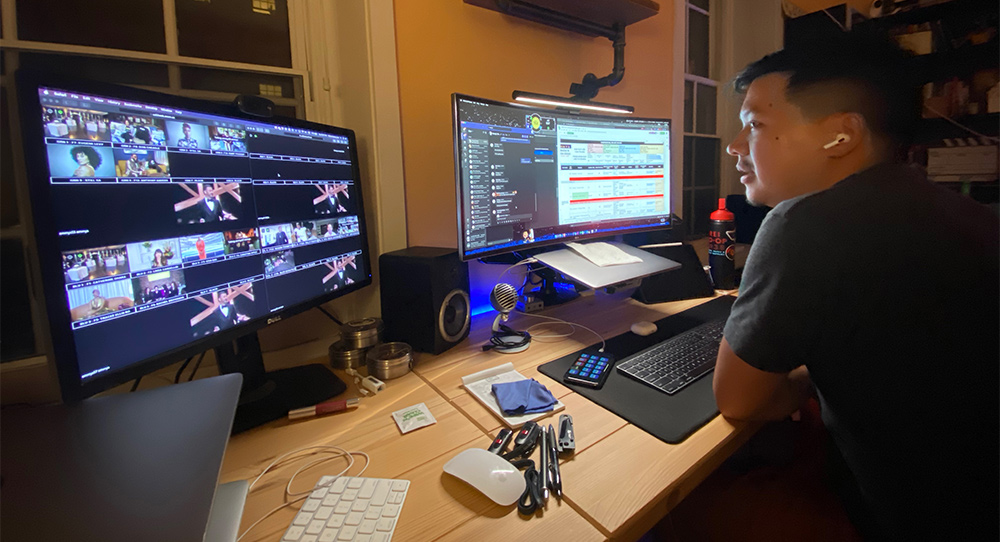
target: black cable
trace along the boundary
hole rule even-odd
[[[188,379],[189,382],[193,380],[196,372],[197,371],[206,355],[207,351],[202,352],[194,366]]]
[[[142,379],[142,376],[139,376],[134,382],[130,390],[130,392],[134,392],[138,388],[139,384]]]
[[[174,382],[175,384],[180,382],[180,379],[183,371],[190,363],[194,358],[194,356],[191,356],[182,364],[178,370],[175,375]]]
[[[520,348],[528,345],[531,341],[531,335],[526,331],[517,331],[505,325],[500,324],[500,331],[493,333],[490,339],[490,343],[483,345],[482,349],[485,351],[495,348],[499,348],[500,350]],[[520,338],[515,342],[504,341],[503,338],[513,338],[515,337]]]
[[[340,320],[335,317],[321,306],[317,305],[317,309],[321,311],[323,313],[339,326],[343,326],[343,324]]]
[[[542,500],[539,488],[539,474],[535,467],[534,461],[527,459],[517,460],[510,463],[517,468],[527,467],[524,474],[526,485],[525,489],[517,503],[518,512],[523,515],[531,515],[536,511]]]

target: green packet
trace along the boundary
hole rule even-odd
[[[392,416],[400,430],[404,434],[410,431],[429,425],[436,423],[436,420],[424,403],[421,403],[393,412]]]

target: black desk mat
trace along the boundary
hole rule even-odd
[[[677,444],[717,415],[718,411],[712,390],[712,376],[711,372],[673,395],[669,395],[618,373],[613,367],[603,387],[599,390],[563,382],[561,378],[580,352],[576,352],[540,366],[539,371],[665,442]],[[607,340],[606,352],[612,353],[619,360],[705,322],[727,318],[735,298],[731,296],[723,296],[657,321],[657,332],[645,337],[628,332]],[[585,350],[599,349],[600,342]]]

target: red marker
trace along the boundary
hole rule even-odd
[[[330,401],[312,406],[289,411],[288,418],[291,420],[316,416],[331,413],[343,411],[349,409],[356,408],[359,404],[360,399],[356,397],[344,400]]]

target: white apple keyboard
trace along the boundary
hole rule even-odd
[[[386,542],[390,541],[410,484],[408,480],[325,476],[316,483],[316,488],[304,503],[281,540],[289,542]]]

